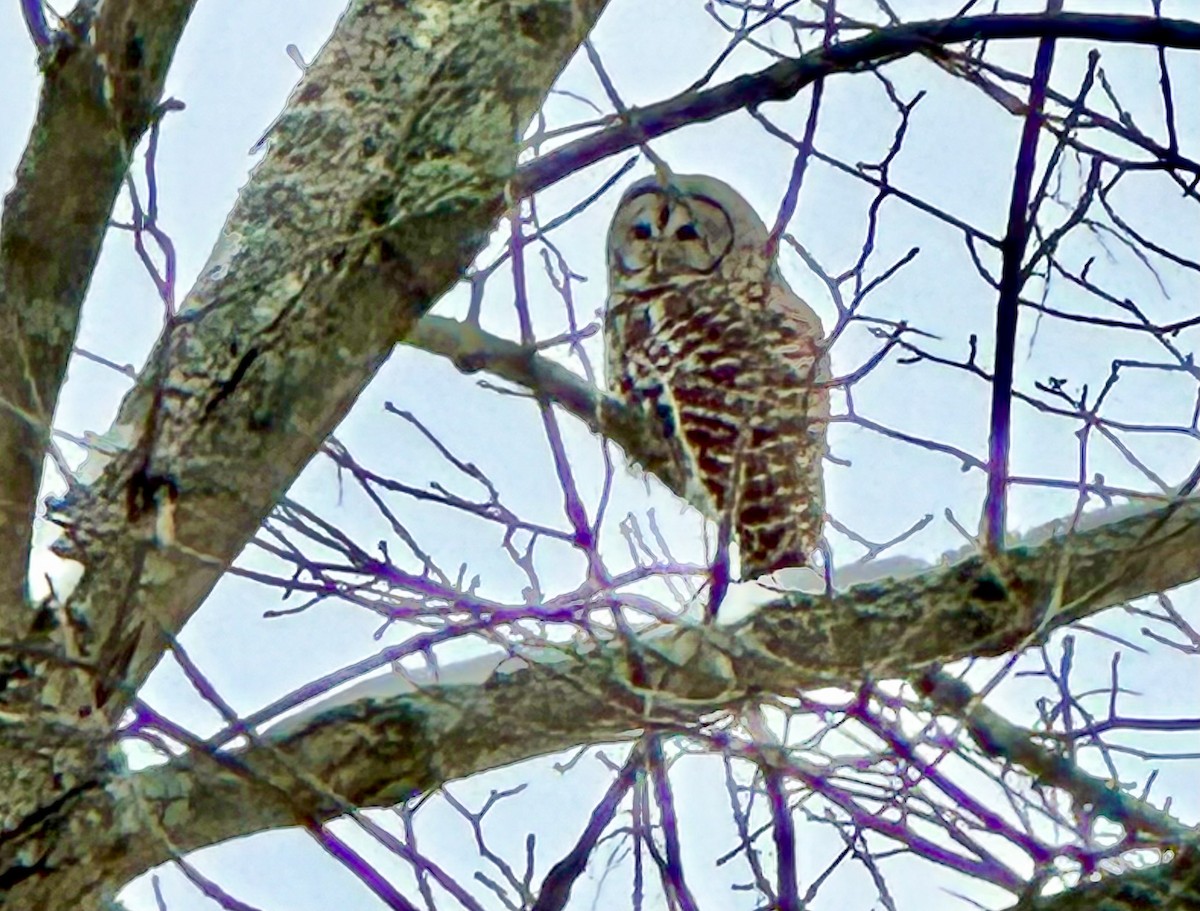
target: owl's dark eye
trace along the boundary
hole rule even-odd
[[[650,226],[644,223],[638,223],[633,225],[630,231],[631,237],[638,240],[646,240],[650,238],[652,232]]]
[[[675,239],[681,241],[689,241],[699,239],[699,234],[695,226],[689,223],[680,226],[675,233]]]

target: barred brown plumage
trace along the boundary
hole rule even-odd
[[[678,469],[686,483],[685,498],[717,523],[728,518],[738,545],[742,578],[751,579],[783,568],[804,565],[820,541],[824,516],[822,468],[829,412],[828,359],[819,317],[788,285],[767,252],[768,230],[748,202],[724,182],[704,175],[672,175],[665,187],[655,176],[633,184],[622,197],[608,234],[609,297],[605,319],[608,388],[627,405],[645,413],[650,436],[643,444]]]

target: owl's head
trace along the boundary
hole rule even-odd
[[[728,184],[707,175],[673,175],[665,187],[654,175],[634,183],[623,195],[609,229],[607,244],[610,290],[620,292],[640,291],[683,285],[717,272],[734,251],[755,251],[760,260],[768,239],[768,230],[748,202]]]

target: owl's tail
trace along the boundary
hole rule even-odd
[[[756,453],[748,459],[734,506],[736,534],[739,548],[742,580],[751,580],[782,569],[806,566],[821,542],[824,520],[824,496],[820,461],[824,449],[815,447],[797,460],[792,450],[784,464],[778,464],[770,451]]]

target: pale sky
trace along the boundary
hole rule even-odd
[[[307,61],[315,56],[345,4],[340,0],[223,3],[199,2],[168,79],[166,93],[187,103],[165,121],[159,152],[160,219],[178,249],[181,295],[199,271],[256,156],[249,154],[301,75],[284,48],[295,43]],[[524,517],[563,527],[561,500],[536,410],[528,401],[496,395],[432,356],[401,347],[336,434],[363,464],[419,487],[437,481],[474,495],[412,428],[382,410],[385,401],[415,412],[459,458],[476,463],[500,486],[505,503]],[[248,713],[314,679],[403,640],[408,632],[349,605],[326,603],[287,618],[264,619],[263,612],[293,606],[272,590],[228,576],[185,630],[181,641],[224,698]],[[914,57],[885,69],[905,100],[926,88],[891,174],[892,183],[996,236],[1003,233],[1020,119]],[[833,429],[827,475],[829,514],[869,540],[888,540],[928,513],[931,524],[887,554],[932,562],[967,543],[945,514],[976,531],[986,477],[953,459],[843,423]],[[894,199],[885,202],[867,278],[880,274],[915,245],[917,257],[868,299],[863,312],[916,325],[937,336],[926,349],[961,362],[971,333],[979,334],[979,362],[990,369],[995,292],[978,277],[958,231]],[[592,38],[625,103],[638,105],[669,97],[697,79],[728,42],[697,0],[614,0]],[[538,878],[570,844],[611,775],[591,753],[567,774],[539,760],[450,785],[453,795],[477,808],[492,790],[530,783],[488,817],[489,845],[520,866],[526,831],[537,833]],[[374,909],[378,900],[298,830],[220,845],[195,855],[197,866],[239,899],[263,909]],[[947,368],[889,362],[854,390],[859,415],[986,457],[988,390],[984,383]],[[788,182],[794,152],[742,113],[666,136],[652,145],[676,172],[710,172],[736,186],[771,223]],[[89,293],[78,344],[118,363],[140,366],[161,326],[162,308],[126,234],[111,231]],[[1026,314],[1018,341],[1018,386],[1060,377],[1071,392],[1102,387],[1114,358],[1164,360],[1151,339]],[[861,182],[813,161],[790,230],[830,274],[850,268],[860,254],[872,191]],[[520,604],[524,579],[500,550],[496,530],[425,504],[396,500],[421,544],[451,570],[466,560],[487,596]],[[851,165],[880,160],[891,142],[897,118],[877,79],[865,74],[835,77],[827,83],[817,147]],[[1161,285],[1119,244],[1103,238],[1066,244],[1060,255],[1077,267],[1094,255],[1091,277],[1162,323],[1194,315],[1198,275],[1160,260]],[[696,762],[678,772],[683,831],[715,833],[685,840],[696,854],[695,881],[719,891],[708,907],[752,907],[749,894],[720,892],[746,871],[712,868],[711,856],[733,847],[719,764]],[[39,76],[16,2],[0,4],[0,169],[6,193],[35,111]],[[1130,714],[1200,716],[1195,659],[1162,648],[1123,652],[1121,668]],[[604,233],[622,187],[650,169],[641,161],[616,190],[551,236],[582,280],[572,288],[579,319],[592,322],[605,302]],[[622,476],[605,531],[614,568],[630,563],[617,523],[654,507],[678,559],[703,558],[702,522],[659,488]],[[1079,473],[1077,423],[1017,406],[1012,473],[1071,480]],[[1200,222],[1161,178],[1132,177],[1113,197],[1142,232],[1181,251],[1200,249]],[[1112,419],[1187,426],[1197,390],[1187,376],[1135,371],[1118,384],[1104,413]],[[114,371],[76,357],[56,417],[56,427],[76,435],[106,429],[129,382]],[[391,533],[351,484],[340,491],[331,465],[317,461],[290,494],[369,545]],[[1140,126],[1163,141],[1156,57],[1150,48],[1104,48],[1104,73]],[[501,906],[469,876],[480,862],[463,820],[436,798],[417,816],[422,849],[456,873],[487,908]],[[154,673],[141,695],[157,709],[204,737],[222,726],[170,659]],[[1122,439],[1169,485],[1179,484],[1200,458],[1196,441],[1180,434],[1131,434]],[[552,127],[596,116],[576,95],[611,110],[585,58],[575,59],[544,111]],[[1076,493],[1018,485],[1009,500],[1012,528],[1027,529],[1074,510]],[[543,222],[573,206],[629,157],[620,154],[543,191],[536,203]],[[579,423],[563,418],[581,492],[594,508],[604,479],[599,445]],[[565,331],[565,314],[532,247],[527,262],[539,338]],[[1076,685],[1106,688],[1114,643],[1097,634],[1076,633]],[[1049,684],[1013,673],[994,692],[991,704],[1024,725],[1036,721],[1034,702]],[[1164,762],[1153,794],[1175,794],[1175,812],[1194,825],[1200,812],[1193,764]],[[1153,491],[1153,484],[1110,445],[1095,443],[1089,453],[1088,474],[1102,473],[1110,485]],[[929,865],[900,857],[888,871],[899,908],[921,907],[930,892]],[[581,559],[547,546],[536,564],[548,595],[569,591],[584,578]],[[622,907],[628,900],[627,872],[604,883],[596,860],[590,878],[578,886],[571,907]],[[792,285],[831,326],[837,313],[821,281],[792,253],[780,262]],[[1178,78],[1175,87],[1181,146],[1195,150],[1200,133],[1200,82]],[[482,316],[485,329],[515,334],[511,287],[501,272],[489,285]],[[1088,46],[1059,45],[1052,85],[1070,97],[1078,90]],[[834,346],[834,373],[852,371],[879,345],[859,327]],[[833,879],[816,907],[867,907],[858,870]],[[814,876],[834,849],[829,829],[801,825],[805,876]],[[189,911],[216,907],[169,869],[161,871],[168,908]],[[763,107],[766,116],[798,137],[808,112],[808,92],[791,102]],[[1112,610],[1088,627],[1139,641],[1145,620]],[[893,0],[897,12],[931,18],[961,9],[963,1]],[[407,873],[384,852],[339,823],[339,830],[407,888]],[[716,81],[769,64],[766,54],[744,48],[722,66]],[[1062,309],[1097,313],[1097,305],[1057,281],[1047,301]],[[1150,13],[1150,0],[1066,3],[1071,10]],[[1028,72],[1032,43],[999,46],[993,61]],[[836,565],[860,559],[863,548],[831,530]],[[131,910],[155,907],[145,876],[124,893]],[[462,315],[466,290],[457,287],[433,312]],[[1189,586],[1175,601],[1197,623],[1196,595]],[[1195,15],[1195,4],[1164,2],[1163,15]],[[1195,737],[1145,747],[1200,751]],[[1008,904],[1003,892],[971,893],[995,907]],[[1152,765],[1129,762],[1128,775],[1142,783]],[[989,661],[968,678],[979,686],[998,666]],[[964,890],[972,884],[947,873],[937,886]],[[602,371],[601,347],[596,337],[587,346],[594,366]],[[1001,11],[1040,11],[1042,3],[1013,3]],[[443,663],[478,651],[462,646],[443,655]],[[874,2],[838,4],[874,16]],[[1105,113],[1112,110],[1098,90],[1088,100]],[[489,263],[503,247],[498,240],[479,259]],[[281,568],[254,554],[245,565]],[[1066,199],[1078,174],[1067,166]],[[1197,329],[1176,340],[1187,351]],[[999,257],[982,257],[995,274]]]

